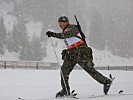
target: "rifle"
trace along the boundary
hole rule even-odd
[[[85,35],[82,30],[78,20],[77,19],[76,15],[74,15],[75,19],[77,23],[78,29],[81,35],[82,39],[84,42],[87,47],[87,44],[85,38],[86,38]]]

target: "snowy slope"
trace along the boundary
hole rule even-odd
[[[110,51],[104,50],[100,51],[100,50],[93,49],[94,61],[96,66],[109,66],[107,65],[114,66],[132,66],[133,64],[133,58],[123,58],[119,56],[113,55],[112,55]]]
[[[93,48],[92,47],[93,51],[93,54],[95,66],[109,66],[107,65],[114,66],[133,66],[133,58],[124,58],[117,56],[112,55],[110,51],[104,50],[97,50]],[[57,61],[53,48],[50,38],[48,41],[47,48],[47,52],[46,50],[47,56],[42,60],[45,62],[57,62]],[[65,50],[65,47],[63,41],[64,40],[59,40],[52,38],[52,39],[56,53],[58,57],[60,64],[62,64],[61,53],[64,48]],[[5,55],[0,55],[0,60],[16,61],[16,60],[18,61],[19,60],[18,55],[17,53],[13,52],[8,52],[6,49]]]
[[[55,97],[56,92],[57,92],[61,89],[60,84],[60,74],[59,70],[50,71],[42,70],[0,70],[0,81],[1,79],[0,86],[0,100],[18,100],[18,96],[19,97],[25,98],[25,100],[57,100],[59,99],[54,99]],[[132,100],[133,96],[133,85],[132,87],[133,82],[132,75],[133,77],[133,72],[131,71],[99,71],[103,74],[107,76],[111,73],[112,75],[116,77],[109,92],[109,95],[115,94],[118,93],[119,90],[124,90],[124,93],[122,94],[127,94],[129,95],[117,96],[119,95],[114,96],[106,96],[94,98],[88,98],[91,97],[93,95],[99,96],[103,95],[102,85],[98,83],[93,79],[84,71],[79,71],[75,70],[71,73],[70,82],[71,89],[75,89],[78,94],[79,100]],[[54,98],[52,99],[47,99],[49,98]]]
[[[93,54],[95,66],[109,66],[107,65],[114,66],[132,66],[133,64],[133,58],[124,58],[117,56],[112,55],[110,51],[106,50],[98,50],[91,47],[93,51]],[[57,62],[57,59],[56,59],[52,44],[49,38],[47,49],[47,57],[43,59],[45,60],[43,61],[51,62],[51,58],[52,60],[52,62]],[[54,44],[55,46],[57,42],[58,43],[57,47],[54,47],[58,56],[58,58],[61,64],[62,62],[61,57],[61,53],[62,51],[65,47],[63,43],[63,41],[52,38]]]
[[[3,55],[0,54],[0,60],[4,61],[2,60],[7,61],[18,61],[19,60],[18,55],[18,53],[14,52],[8,52],[8,50],[5,50],[5,54]]]

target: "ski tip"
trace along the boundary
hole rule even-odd
[[[74,93],[76,91],[74,90],[73,89],[71,93]]]
[[[116,78],[111,75],[113,74],[109,74],[110,81],[111,79],[112,81]]]
[[[73,96],[77,96],[79,94],[76,93],[74,94],[73,95]]]
[[[121,90],[118,92],[120,94],[124,92],[125,91]]]
[[[20,100],[24,100],[24,99],[19,97],[18,99]]]
[[[112,78],[112,76],[113,75],[109,74],[109,77]]]

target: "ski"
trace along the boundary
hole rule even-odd
[[[75,93],[75,90],[71,90],[73,91],[69,94],[71,95],[67,95],[63,94],[65,95],[60,94],[60,92],[56,94],[56,98],[62,98],[67,97],[65,98],[70,98],[79,99],[75,96],[77,96],[77,93]]]
[[[59,99],[65,99],[69,100],[70,99],[71,100],[76,99],[80,99],[78,97],[74,96],[66,96],[68,97],[65,96],[63,97],[59,97],[55,98],[58,100]]]
[[[17,99],[22,100],[26,100],[20,97]]]
[[[125,91],[121,90],[119,92],[111,94],[106,95],[102,94],[100,95],[91,95],[87,97],[79,97],[79,99],[84,99],[82,100],[86,99],[84,100],[88,99],[92,99],[95,98],[93,99],[102,98],[100,99],[105,98],[113,97],[120,96],[133,96],[133,94],[131,93],[122,93]]]
[[[44,98],[46,97],[42,98],[25,98],[19,97],[18,100],[56,100],[56,99],[57,98],[52,97]],[[58,100],[59,100],[61,99],[57,99]]]
[[[23,98],[19,97],[18,100],[67,100],[80,99],[76,97],[64,97],[52,98],[53,97],[49,98],[51,97],[47,98],[39,98],[41,99],[37,98]]]
[[[57,96],[56,94],[56,98],[65,98],[63,97],[68,98],[79,99],[77,96],[77,92],[76,94],[74,89],[70,94],[69,96]]]
[[[70,94],[69,96],[62,96],[61,98],[61,96],[53,98],[48,97],[50,98],[42,98],[38,99],[40,98],[37,99],[33,98],[35,99],[29,98],[23,98],[19,97],[18,100],[62,100],[63,99],[68,100],[79,99],[77,96],[77,92],[76,94],[74,89]]]
[[[122,93],[125,91],[121,90],[118,92],[113,94],[103,95],[105,94],[101,95],[103,94],[99,95],[92,95],[84,97],[71,97],[73,96],[66,97],[66,96],[55,98],[51,97],[47,98],[18,98],[18,100],[69,100],[80,99],[84,99],[82,100],[87,99],[95,98],[93,99],[98,98],[103,98],[110,97],[123,96],[132,96],[133,94],[129,93]]]
[[[70,97],[76,99],[80,99],[77,97],[77,93],[73,93],[76,91],[74,90],[73,90],[70,95]]]
[[[129,96],[133,95],[133,94],[129,94],[121,93],[117,93],[115,94],[102,95],[92,95],[88,97],[87,98],[87,99],[94,98],[103,98],[110,97],[123,96]]]

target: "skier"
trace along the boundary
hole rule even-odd
[[[103,84],[104,92],[106,95],[112,82],[112,80],[104,76],[96,70],[93,66],[94,66],[92,53],[92,49],[86,45],[86,44],[83,40],[80,32],[77,25],[71,24],[70,25],[68,17],[64,16],[62,16],[58,19],[58,23],[63,32],[59,33],[58,33],[50,31],[46,32],[46,35],[49,37],[53,37],[61,39],[64,39],[64,41],[66,45],[67,49],[63,50],[62,53],[62,58],[64,61],[62,66],[61,67],[61,82],[62,90],[57,93],[56,96],[56,97],[69,96],[70,94],[69,77],[70,74],[76,64],[78,64],[92,77],[97,81],[102,84]]]

